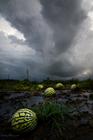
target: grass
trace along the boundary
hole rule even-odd
[[[44,122],[46,122],[46,126],[50,123],[52,124],[51,129],[51,134],[53,130],[55,125],[57,126],[59,130],[61,135],[62,135],[61,127],[62,128],[66,131],[65,124],[65,119],[66,117],[70,117],[70,118],[74,119],[73,114],[75,112],[79,110],[77,109],[79,109],[83,106],[79,106],[79,108],[75,109],[77,110],[71,111],[69,110],[73,108],[72,107],[71,105],[67,106],[64,107],[65,103],[63,101],[59,106],[59,102],[58,104],[54,99],[50,104],[50,102],[46,102],[44,103],[40,102],[37,107],[27,107],[23,106],[22,102],[20,100],[19,98],[20,106],[19,108],[16,108],[12,106],[17,112],[18,109],[27,108],[35,112],[37,116],[39,122],[41,120]],[[58,120],[59,117],[63,118],[62,119],[62,123],[59,123]]]

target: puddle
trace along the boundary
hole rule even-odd
[[[75,97],[73,96],[73,98],[71,98],[73,102],[73,101],[77,99],[84,99],[82,97],[76,97],[76,96]],[[71,97],[71,96],[70,96]]]
[[[6,94],[16,92],[18,91],[15,90],[13,91],[2,91],[2,93],[8,93]]]
[[[85,124],[87,124],[88,120],[82,118],[80,121],[80,123]]]
[[[92,105],[93,104],[93,100],[91,99],[90,98],[87,102],[87,103]]]
[[[26,94],[24,93],[13,93],[9,96],[5,98],[8,98],[9,99],[17,97],[24,96]]]
[[[56,101],[60,101],[65,103],[69,100],[68,99],[60,98]]]
[[[87,96],[88,100],[89,98],[90,93],[86,92],[84,94],[83,92],[83,97],[84,95]]]
[[[68,93],[72,92],[70,91],[72,90],[63,90],[63,92]]]
[[[44,93],[42,92],[39,93],[42,95],[44,95]]]
[[[27,100],[29,104],[30,107],[34,102],[37,106],[38,104],[38,102],[43,102],[44,100],[42,96],[32,96],[31,98],[27,99]]]

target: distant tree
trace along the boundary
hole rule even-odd
[[[29,82],[30,80],[26,78],[25,77],[24,81]]]

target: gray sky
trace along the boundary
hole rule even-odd
[[[81,80],[91,77],[93,78],[93,1],[91,0],[32,0],[0,0],[0,79],[8,79],[8,74],[10,79],[18,79],[23,80],[21,79],[27,78],[27,70],[28,68],[29,80],[42,80],[48,77],[53,80],[57,80],[77,78]]]

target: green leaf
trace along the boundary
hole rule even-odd
[[[54,123],[52,123],[51,134],[52,132],[54,127]]]

